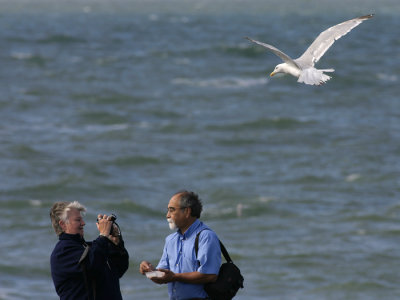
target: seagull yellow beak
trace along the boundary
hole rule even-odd
[[[272,72],[270,75],[271,77],[275,75],[277,73]]]

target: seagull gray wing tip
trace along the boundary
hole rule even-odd
[[[362,16],[357,19],[359,19],[364,20],[372,18],[374,15],[375,14],[371,14],[363,16]]]

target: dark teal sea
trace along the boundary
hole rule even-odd
[[[201,196],[204,206],[202,220],[216,231],[245,277],[245,287],[235,299],[241,300],[400,299],[400,5],[398,0],[277,1],[201,0],[91,0],[1,0],[0,8],[0,300],[57,299],[50,274],[49,257],[57,239],[51,227],[48,213],[53,202],[77,200],[87,206],[86,239],[96,238],[95,218],[98,212],[116,213],[130,254],[130,268],[120,282],[124,299],[168,299],[167,287],[156,285],[138,273],[138,264],[145,259],[156,263],[161,255],[165,236],[170,233],[165,217],[166,206],[172,194],[181,189],[193,190]],[[322,68],[334,68],[333,78],[323,87],[301,85],[292,77],[269,77],[279,58],[242,38],[248,36],[274,45],[296,59],[321,31],[342,21],[370,13],[376,15],[335,43],[316,66]]]

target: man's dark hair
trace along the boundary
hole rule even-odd
[[[180,206],[183,208],[187,207],[192,209],[191,210],[191,216],[198,218],[200,218],[202,210],[202,204],[201,200],[198,196],[198,195],[193,192],[185,190],[178,192],[174,195],[180,195]]]

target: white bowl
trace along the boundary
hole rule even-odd
[[[149,271],[151,272],[146,272],[145,274],[148,278],[159,277],[163,277],[165,273],[160,271]]]

